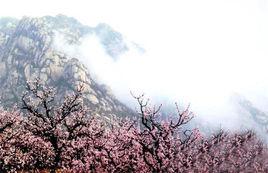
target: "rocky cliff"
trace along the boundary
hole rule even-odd
[[[99,38],[104,48],[111,57],[115,58],[128,49],[122,38],[121,34],[113,30],[107,25],[101,24],[94,28],[82,25],[77,20],[61,15],[55,17],[49,16],[38,18],[33,18],[25,17],[20,20],[9,18],[0,19],[0,95],[2,104],[8,106],[13,105],[20,100],[22,93],[25,89],[25,82],[40,78],[44,83],[57,88],[58,93],[62,96],[68,92],[72,91],[80,84],[85,85],[84,98],[87,104],[93,113],[106,116],[113,115],[125,115],[131,111],[114,97],[107,86],[101,85],[94,81],[89,73],[87,68],[75,57],[71,57],[64,53],[57,50],[53,47],[53,40],[56,32],[63,34],[70,44],[79,44],[79,40],[85,35],[95,33]]]

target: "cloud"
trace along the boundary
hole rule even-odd
[[[55,48],[79,59],[87,66],[92,76],[100,82],[106,84],[111,87],[116,96],[122,101],[135,108],[135,100],[130,96],[130,91],[137,93],[144,93],[156,103],[160,103],[163,101],[167,101],[169,107],[171,102],[179,102],[184,106],[191,102],[191,110],[195,112],[198,121],[216,126],[220,126],[229,129],[240,129],[241,126],[250,128],[254,125],[253,121],[238,113],[237,105],[230,101],[230,98],[234,92],[239,92],[249,97],[250,93],[248,89],[252,89],[249,84],[244,83],[232,83],[233,78],[230,76],[222,76],[223,78],[219,78],[218,73],[223,72],[220,70],[228,69],[228,66],[222,67],[218,66],[212,69],[206,70],[207,66],[202,66],[202,63],[199,63],[200,67],[193,68],[191,64],[196,62],[189,62],[182,60],[179,64],[172,59],[167,57],[159,58],[155,52],[148,52],[141,54],[134,48],[122,55],[116,61],[106,54],[104,49],[100,42],[99,38],[95,34],[88,35],[81,39],[81,45],[70,45],[64,40],[64,36],[60,34],[56,34],[55,41]],[[245,89],[237,91],[235,87],[243,86],[241,85],[246,84]],[[251,96],[256,96],[257,92],[253,91]],[[249,75],[250,72],[244,71],[245,75]],[[249,98],[254,101],[253,97]]]
[[[70,53],[81,54],[81,61],[88,65],[90,71],[102,81],[110,85],[120,99],[131,100],[129,91],[146,92],[150,98],[162,95],[172,100],[191,104],[191,108],[200,117],[209,122],[223,124],[228,127],[234,127],[238,128],[243,124],[240,120],[243,115],[236,114],[236,109],[229,100],[230,96],[236,92],[244,95],[258,105],[264,102],[262,98],[268,97],[267,63],[268,49],[268,25],[267,0],[228,0],[222,1],[206,0],[202,1],[196,0],[190,1],[168,0],[129,1],[123,0],[107,1],[103,0],[97,1],[84,1],[80,0],[63,2],[50,0],[41,2],[42,6],[34,0],[17,1],[11,0],[4,3],[0,8],[0,15],[10,15],[21,16],[25,15],[36,16],[61,13],[76,17],[85,24],[93,26],[98,23],[105,22],[124,34],[128,40],[133,40],[145,47],[146,53],[142,56],[132,51],[128,52],[120,57],[118,61],[114,62],[104,52],[96,36],[91,36],[84,38],[82,45],[74,48],[64,46]]]

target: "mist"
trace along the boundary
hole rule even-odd
[[[228,129],[238,129],[242,127],[250,128],[256,125],[242,113],[232,101],[232,96],[237,93],[252,101],[259,108],[267,112],[268,84],[267,76],[268,72],[267,64],[268,48],[268,2],[264,0],[236,0],[216,1],[210,0],[200,1],[196,0],[190,1],[163,0],[155,1],[126,1],[122,0],[110,1],[81,1],[55,2],[51,0],[45,1],[42,7],[34,1],[30,0],[16,3],[21,3],[15,11],[5,11],[11,7],[13,1],[8,2],[0,8],[0,15],[20,17],[25,15],[32,16],[54,15],[60,13],[66,14],[79,19],[82,23],[94,26],[101,22],[105,22],[124,35],[126,41],[134,41],[145,49],[146,53],[142,54],[133,48],[121,56],[115,61],[105,53],[97,37],[93,35],[87,36],[81,40],[81,45],[77,46],[62,44],[63,37],[56,33],[55,44],[56,48],[80,59],[88,68],[95,79],[110,86],[118,98],[123,102],[134,103],[129,91],[139,94],[144,93],[158,104],[163,99],[172,102],[178,102],[184,105],[191,104],[191,109],[198,118],[213,125],[217,124]]]
[[[258,106],[261,110],[265,110],[268,106],[264,104],[267,99],[264,91],[260,88],[251,83],[257,80],[253,78],[249,81],[244,81],[244,83],[238,83],[242,81],[239,76],[233,72],[233,76],[224,75],[220,76],[221,70],[227,70],[228,66],[221,67],[221,65],[214,64],[213,70],[209,69],[207,65],[199,61],[199,66],[195,66],[195,62],[193,62],[181,59],[181,63],[176,62],[171,58],[166,55],[161,58],[156,58],[158,53],[148,51],[141,53],[129,44],[130,50],[115,60],[106,53],[99,39],[96,35],[89,35],[82,38],[80,45],[69,45],[62,35],[56,34],[54,40],[55,48],[62,52],[64,52],[73,57],[76,57],[86,65],[90,71],[91,77],[101,83],[109,86],[117,98],[132,108],[135,108],[136,104],[130,93],[138,94],[145,93],[147,98],[151,99],[152,104],[160,104],[164,103],[164,107],[175,107],[175,102],[179,103],[182,107],[186,107],[190,103],[192,112],[194,112],[199,125],[205,124],[217,129],[219,127],[230,130],[249,129],[256,129],[257,124],[253,121],[246,111],[241,110],[237,107],[237,103],[233,99],[233,95],[239,94],[244,96]],[[251,71],[245,70],[239,73],[244,73],[241,77],[251,76]],[[241,70],[238,65],[236,70]]]

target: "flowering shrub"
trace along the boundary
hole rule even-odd
[[[44,170],[51,172],[139,172],[143,173],[154,172],[267,172],[267,147],[257,139],[253,132],[242,132],[238,134],[229,134],[221,131],[210,137],[203,137],[197,129],[186,129],[182,127],[194,117],[187,107],[182,113],[178,108],[177,117],[171,121],[161,121],[158,119],[160,107],[152,108],[148,106],[148,101],[144,100],[143,95],[135,97],[139,105],[138,118],[136,121],[132,120],[120,119],[114,124],[110,124],[95,117],[89,115],[87,109],[83,104],[82,95],[82,87],[79,87],[77,91],[71,95],[66,96],[62,104],[56,101],[54,89],[42,86],[38,81],[27,84],[27,91],[22,98],[22,111],[15,110],[7,111],[0,109],[0,172],[36,172]]]

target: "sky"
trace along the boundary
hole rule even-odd
[[[137,88],[153,95],[161,93],[172,98],[191,103],[193,110],[210,117],[221,116],[222,121],[227,118],[223,114],[233,115],[227,106],[230,96],[234,93],[242,94],[263,108],[267,106],[263,101],[268,97],[268,82],[267,78],[268,70],[267,66],[268,46],[268,0],[154,0],[98,0],[94,1],[88,0],[67,0],[63,1],[49,0],[44,1],[36,0],[9,0],[1,2],[0,11],[0,16],[15,16],[13,17],[65,14],[76,18],[86,25],[94,26],[101,22],[107,23],[120,32],[129,40],[134,41],[146,49],[146,54],[140,59],[139,55],[129,53],[123,56],[118,64],[111,66],[112,62],[108,62],[107,58],[97,47],[94,55],[103,57],[102,61],[92,61],[100,75],[114,90],[122,90],[119,85],[125,86],[123,95]],[[88,39],[81,50],[86,52],[88,45],[96,44]],[[122,71],[127,71],[128,78],[121,77]],[[105,68],[107,72],[103,72]]]

